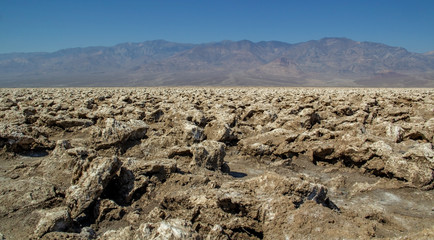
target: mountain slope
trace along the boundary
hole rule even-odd
[[[0,54],[0,87],[62,86],[150,86],[173,85],[245,85],[296,86],[382,86],[401,87],[405,86],[426,87],[434,87],[434,55],[428,53],[424,54],[412,53],[402,48],[388,46],[380,43],[358,42],[344,38],[325,38],[320,40],[316,40],[295,44],[273,41],[255,43],[247,40],[239,41],[225,41],[201,44],[182,44],[159,40],[140,43],[125,43],[110,47],[96,47],[65,49],[52,53],[22,53]]]
[[[177,52],[183,51],[192,47],[192,44],[184,44],[172,43],[160,40],[141,43],[127,43],[121,44],[111,47],[98,47],[76,48],[61,50],[53,53],[27,54],[6,54],[0,55],[0,72],[20,73],[27,72],[50,72],[71,73],[82,72],[107,71],[128,70],[129,67],[136,66],[161,60],[166,58]]]

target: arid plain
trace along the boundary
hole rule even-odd
[[[434,239],[434,150],[434,89],[300,88],[186,88],[102,88],[0,89],[0,239],[274,239],[367,239],[371,238]]]

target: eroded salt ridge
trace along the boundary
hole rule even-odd
[[[5,239],[57,239],[61,238],[78,239],[293,239],[387,238],[400,237],[426,239],[434,237],[433,186],[434,153],[432,144],[434,136],[434,91],[430,89],[384,89],[206,88],[90,89],[0,89],[0,145],[1,149],[0,180],[0,231]]]

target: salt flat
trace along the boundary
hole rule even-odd
[[[0,233],[7,239],[223,239],[326,239],[385,238],[434,239],[434,173],[434,89],[300,88],[206,88],[184,87],[180,88],[72,88],[0,89]]]

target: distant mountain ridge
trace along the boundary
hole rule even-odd
[[[423,54],[409,52],[403,48],[388,46],[380,43],[366,42],[359,42],[344,38],[324,38],[322,39],[293,44],[276,41],[264,41],[255,43],[247,40],[237,41],[227,41],[199,44],[174,43],[162,40],[148,41],[140,43],[124,43],[109,47],[94,47],[63,49],[52,53],[20,53],[0,54],[0,87],[55,87],[66,86],[70,87],[83,86],[169,86],[197,85],[202,86],[340,86],[405,87],[434,87],[434,54],[430,52]]]

